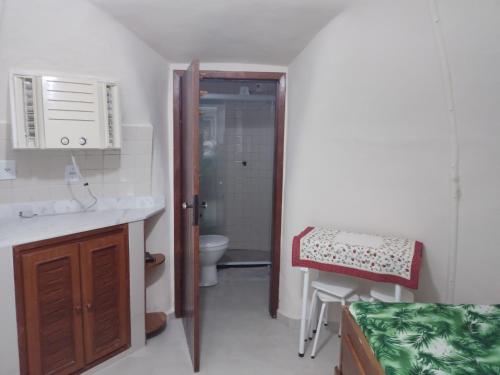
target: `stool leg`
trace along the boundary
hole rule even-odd
[[[345,305],[345,299],[342,299],[341,302],[341,318],[339,324],[339,328],[338,337],[341,337],[342,333],[342,312]]]
[[[324,326],[328,326],[328,315],[329,305],[327,304],[325,309],[324,322]]]
[[[319,298],[320,297],[316,296],[316,304],[314,314],[311,323],[311,327],[312,331],[311,336],[315,335],[317,331],[317,327],[319,315],[319,311],[318,306]]]
[[[394,298],[395,302],[401,302],[402,294],[402,287],[400,285],[396,284],[395,287],[395,294]]]
[[[311,354],[311,358],[315,358],[316,351],[317,347],[318,340],[321,328],[322,323],[324,318],[324,315],[327,304],[328,303],[324,302],[322,304],[320,313],[318,321],[316,336],[314,340],[313,348]]]
[[[312,340],[313,334],[314,325],[313,321],[316,315],[317,299],[317,295],[318,291],[315,289],[312,295],[310,306],[310,310],[309,317],[307,332],[309,339]]]

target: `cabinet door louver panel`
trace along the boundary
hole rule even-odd
[[[128,289],[128,254],[123,234],[115,234],[82,243],[81,253],[83,298],[85,307],[84,312],[85,350],[87,361],[92,361],[128,345],[130,333],[129,328],[130,311]]]
[[[25,290],[25,296],[31,296],[25,300],[28,350],[32,354],[29,361],[29,374],[70,374],[84,365],[83,351],[81,346],[82,336],[82,318],[80,312],[81,301],[80,296],[80,276],[78,250],[78,244],[55,247],[23,255],[23,273],[26,277]]]
[[[100,148],[99,111],[98,81],[44,76],[42,79],[46,148],[58,148],[62,147],[73,148]]]

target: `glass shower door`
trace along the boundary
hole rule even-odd
[[[200,137],[201,162],[200,167],[200,201],[206,203],[206,208],[201,208],[200,229],[202,234],[220,234],[229,238],[229,249],[219,263],[229,265],[270,264],[272,225],[275,125],[275,83],[262,81],[215,80],[202,80],[202,90],[206,92],[201,98]]]
[[[213,234],[224,234],[223,223],[224,225],[224,184],[223,175],[220,171],[219,165],[222,155],[222,151],[221,147],[223,143],[225,130],[225,107],[223,104],[209,105],[201,103],[200,108],[201,112],[200,117],[200,200],[201,204],[200,221],[200,235]]]

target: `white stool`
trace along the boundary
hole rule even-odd
[[[354,294],[357,288],[358,284],[355,280],[352,280],[343,278],[330,281],[322,280],[313,281],[311,285],[314,291],[312,295],[310,307],[308,326],[307,332],[311,341],[313,336],[316,332],[316,335],[311,356],[313,359],[315,355],[320,328],[322,323],[326,326],[328,322],[328,304],[333,302],[340,303],[343,307],[349,301],[359,300],[358,296]],[[322,302],[321,309],[318,319],[317,324],[315,324],[314,320],[317,315],[317,302],[318,298]],[[339,337],[341,334],[341,320],[340,318],[339,333]]]
[[[323,292],[315,290],[317,298],[322,302],[315,333],[316,333],[312,350],[311,354],[311,358],[315,358],[318,340],[322,325],[327,325],[326,321],[328,317],[324,314],[327,310],[328,303],[340,303],[343,308],[347,302],[351,302],[359,300],[359,297],[356,295],[352,295],[346,299],[327,294]],[[341,330],[342,328],[340,320],[339,331],[339,338],[341,335]],[[312,322],[312,318],[311,316],[310,325]]]

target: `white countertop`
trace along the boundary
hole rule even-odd
[[[22,244],[101,228],[144,220],[164,210],[165,205],[163,200],[150,197],[137,198],[138,205],[134,199],[128,198],[126,202],[117,199],[115,204],[110,204],[109,200],[103,206],[91,211],[41,214],[31,218],[22,218],[18,216],[8,215],[0,216],[0,248]],[[11,209],[16,210],[20,206],[16,206]],[[37,207],[32,212],[39,212]],[[26,210],[26,204],[22,207]]]

